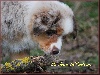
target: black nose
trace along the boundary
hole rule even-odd
[[[52,49],[52,54],[54,55],[59,53],[59,49],[55,47]]]

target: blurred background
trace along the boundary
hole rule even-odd
[[[84,1],[78,1],[80,0],[76,1],[62,0],[60,1],[63,2],[71,7],[74,13],[77,25],[77,40],[73,39],[71,35],[70,35],[66,37],[65,38],[63,42],[62,50],[61,50],[60,54],[59,54],[55,56],[53,56],[54,60],[59,61],[63,61],[64,64],[69,63],[67,64],[78,62],[80,63],[91,64],[91,66],[80,67],[78,66],[72,66],[62,67],[58,66],[50,67],[48,68],[48,72],[65,73],[98,73],[98,65],[99,67],[98,62],[98,30],[99,26],[98,21],[98,0]],[[38,49],[35,51],[31,50],[30,55],[32,55],[37,56],[45,54],[40,50]]]
[[[91,64],[91,66],[80,66],[82,67],[76,66],[49,66],[47,69],[48,72],[65,73],[98,73],[98,68],[99,64],[98,57],[99,59],[98,54],[99,56],[98,49],[98,41],[99,43],[98,36],[98,32],[99,28],[98,19],[99,18],[98,11],[99,13],[98,8],[98,0],[92,1],[93,0],[89,1],[78,1],[80,0],[76,1],[76,0],[74,1],[70,0],[72,1],[66,0],[61,0],[61,2],[63,2],[69,6],[70,7],[71,7],[74,13],[77,25],[77,38],[76,40],[70,35],[64,38],[62,49],[60,53],[58,55],[52,56],[57,63],[58,60],[58,62],[62,61],[64,64],[68,64],[78,62],[80,63]],[[35,52],[34,50],[30,50],[30,55],[33,56],[37,56],[44,55],[44,52],[42,51],[38,48],[36,48]],[[8,57],[7,60],[10,60]],[[3,61],[2,63],[4,63]]]

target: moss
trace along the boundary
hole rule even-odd
[[[44,57],[43,56],[40,56],[36,57],[26,57],[22,59],[17,59],[13,61],[10,63],[7,62],[2,66],[1,71],[3,73],[22,73],[26,72],[30,73],[35,72],[44,72],[46,69],[46,65],[44,59]]]

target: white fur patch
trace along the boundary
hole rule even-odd
[[[61,50],[62,42],[62,37],[58,37],[58,38],[57,42],[51,44],[50,46],[50,50],[52,50],[54,46],[58,48],[60,50]]]
[[[73,22],[72,17],[67,17],[69,18],[63,19],[64,20],[60,23],[62,23],[61,26],[62,24],[61,28],[62,27],[64,31],[63,34],[64,35],[68,34],[72,32],[73,32]]]

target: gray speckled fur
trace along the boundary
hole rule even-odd
[[[26,11],[27,9],[26,7],[20,4],[20,3],[16,1],[17,2],[5,1],[7,2],[2,2],[1,15],[1,29],[2,41],[1,46],[2,44],[2,53],[4,56],[2,57],[6,56],[9,56],[9,53],[12,52],[18,52],[24,50],[28,49],[27,50],[34,48],[34,42],[32,42],[30,37],[28,37],[27,26],[25,23],[24,18],[27,13]],[[23,37],[24,38],[18,39],[17,38],[19,33],[21,33]]]

